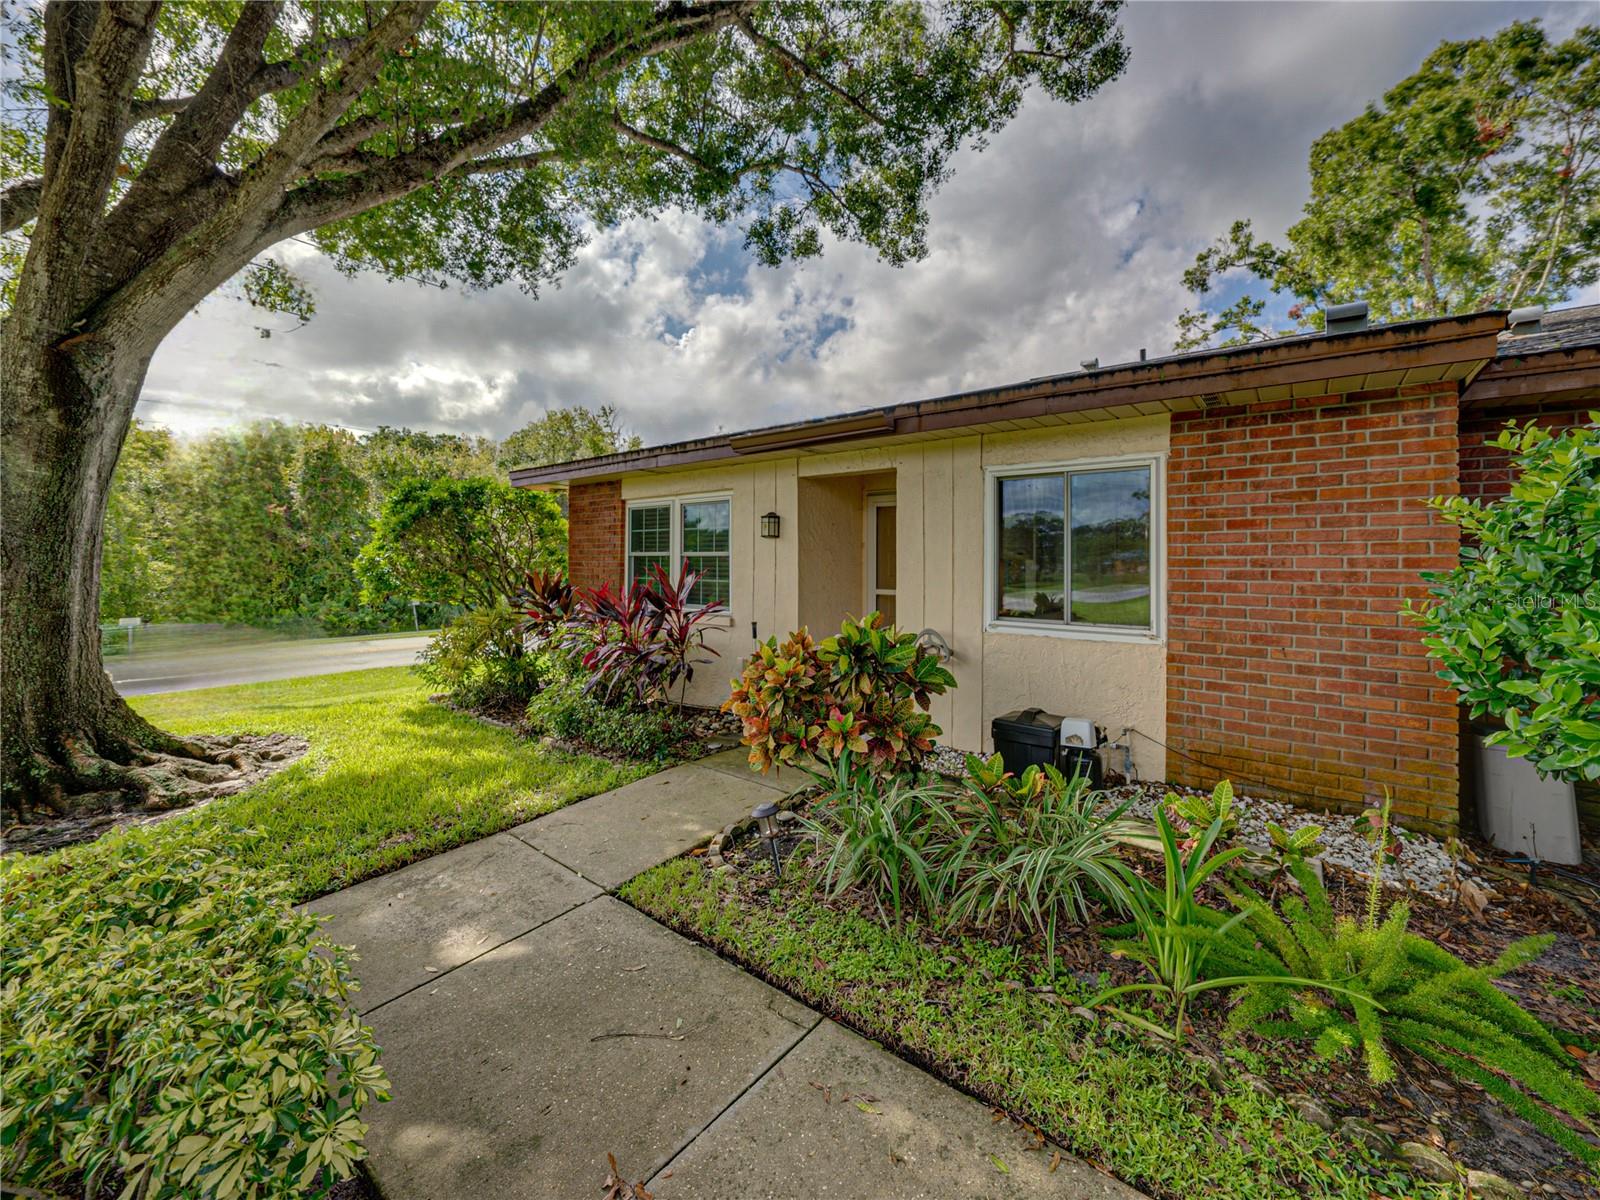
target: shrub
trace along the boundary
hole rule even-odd
[[[758,645],[723,708],[743,720],[743,743],[751,748],[750,763],[763,772],[780,765],[804,766],[813,758],[827,765],[844,756],[863,758],[873,770],[887,775],[918,766],[940,732],[926,712],[931,698],[956,685],[953,675],[909,633],[898,631],[876,611],[860,621],[845,619],[839,634],[815,644],[806,630],[796,631],[781,646],[774,638]]]
[[[609,701],[627,700],[639,707],[671,699],[674,688],[679,689],[679,706],[696,667],[711,660],[696,655],[719,653],[706,644],[704,623],[725,610],[720,601],[695,606],[689,598],[701,574],[684,567],[675,581],[660,566],[655,566],[650,583],[635,582],[618,596],[607,585],[579,594],[558,639],[569,651],[581,650],[583,666],[591,673],[587,687]]]
[[[238,866],[244,835],[189,823],[114,835],[46,858],[11,858],[0,865],[8,949],[1,964],[0,1061],[7,1089],[0,1119],[0,1156],[7,1185],[94,1195],[120,1173],[134,1196],[291,1196],[351,1174],[366,1128],[359,1111],[387,1088],[372,1038],[346,1006],[351,986],[346,952],[326,942],[315,919],[290,906],[290,885],[274,873]]]
[[[1069,780],[1054,768],[1031,766],[1018,777],[1005,773],[999,754],[988,760],[969,755],[962,800],[956,807],[956,821],[970,832],[961,854],[961,877],[951,896],[946,915],[952,920],[1004,926],[1008,933],[1020,927],[1042,938],[1049,967],[1054,970],[1058,922],[1082,923],[1088,915],[1087,887],[1117,903],[1122,898],[1114,833],[1128,802],[1107,813],[1096,813],[1101,798],[1080,775]]]
[[[1439,946],[1407,931],[1409,907],[1401,901],[1382,916],[1370,908],[1360,921],[1335,916],[1322,883],[1304,863],[1290,866],[1304,895],[1284,898],[1281,915],[1246,883],[1237,879],[1224,889],[1244,920],[1215,952],[1222,969],[1293,975],[1342,988],[1331,1000],[1309,996],[1281,982],[1253,984],[1229,1019],[1234,1030],[1248,1028],[1267,1036],[1310,1040],[1318,1053],[1330,1057],[1360,1046],[1371,1078],[1381,1084],[1396,1077],[1388,1044],[1404,1047],[1438,1066],[1475,1083],[1587,1161],[1600,1161],[1600,1151],[1536,1104],[1536,1099],[1593,1128],[1600,1100],[1584,1083],[1557,1039],[1492,982],[1536,958],[1552,942],[1549,934],[1515,941],[1489,966],[1472,968]]]
[[[1554,436],[1530,423],[1526,428],[1507,427],[1495,444],[1514,453],[1522,474],[1507,497],[1486,505],[1454,496],[1433,501],[1436,511],[1466,534],[1454,570],[1428,575],[1430,599],[1411,612],[1421,621],[1425,644],[1441,667],[1440,676],[1454,686],[1475,717],[1487,714],[1504,719],[1506,727],[1489,738],[1515,756],[1526,756],[1542,771],[1573,779],[1600,779],[1600,576],[1600,429],[1593,423]]]
[[[539,688],[539,659],[524,649],[521,616],[503,604],[489,608],[470,611],[443,627],[419,656],[416,671],[425,681],[466,706],[495,705],[505,703],[523,704]]]
[[[526,713],[531,732],[581,744],[605,753],[649,761],[661,760],[693,734],[692,724],[673,707],[642,707],[627,703],[609,704],[586,689],[582,676],[559,672],[552,675],[544,688],[529,701]]]

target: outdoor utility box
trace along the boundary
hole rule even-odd
[[[1527,758],[1511,758],[1503,747],[1486,745],[1483,736],[1477,736],[1477,803],[1482,834],[1499,849],[1556,864],[1578,864],[1583,860],[1573,783],[1542,776]]]
[[[1087,775],[1092,787],[1101,787],[1102,770],[1098,752],[1099,734],[1092,722],[1076,718],[1065,718],[1034,707],[996,717],[990,726],[995,751],[1000,754],[1007,770],[1018,775],[1033,765],[1053,765],[1070,777],[1075,774]]]

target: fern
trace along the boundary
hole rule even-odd
[[[1559,1111],[1593,1134],[1600,1104],[1553,1033],[1493,984],[1494,980],[1533,961],[1552,943],[1550,934],[1511,943],[1489,966],[1471,967],[1443,948],[1408,931],[1409,906],[1401,901],[1384,913],[1371,892],[1360,920],[1335,917],[1324,887],[1310,870],[1295,871],[1305,895],[1285,898],[1281,915],[1244,881],[1234,878],[1222,888],[1242,917],[1237,925],[1222,927],[1210,968],[1217,973],[1290,974],[1337,986],[1340,991],[1314,992],[1267,984],[1248,986],[1230,1015],[1229,1031],[1250,1030],[1267,1037],[1309,1041],[1320,1056],[1339,1057],[1359,1047],[1370,1078],[1381,1085],[1396,1077],[1389,1047],[1401,1046],[1459,1077],[1474,1081],[1586,1162],[1600,1161],[1600,1150],[1553,1114]],[[1379,855],[1388,821],[1380,816]]]

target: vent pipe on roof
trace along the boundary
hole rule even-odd
[[[1341,304],[1329,305],[1325,311],[1325,332],[1329,334],[1339,334],[1359,331],[1368,328],[1369,305],[1364,300]]]
[[[1147,361],[1147,348],[1140,348],[1139,353],[1139,361],[1143,362]]]
[[[1092,371],[1098,369],[1099,365],[1098,357],[1080,361],[1080,367],[1086,371]]]
[[[1515,335],[1535,333],[1541,329],[1542,318],[1545,311],[1543,306],[1528,306],[1512,310],[1508,316],[1508,332]]]

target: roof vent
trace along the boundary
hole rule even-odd
[[[1528,306],[1512,310],[1508,316],[1508,332],[1516,336],[1538,332],[1541,328],[1541,322],[1545,311],[1543,306]]]
[[[1359,331],[1368,328],[1369,307],[1366,301],[1358,301],[1349,303],[1330,305],[1325,309],[1325,332],[1329,334],[1339,334]]]
[[[1099,360],[1098,357],[1080,361],[1080,367],[1086,371],[1092,371],[1099,368]]]

